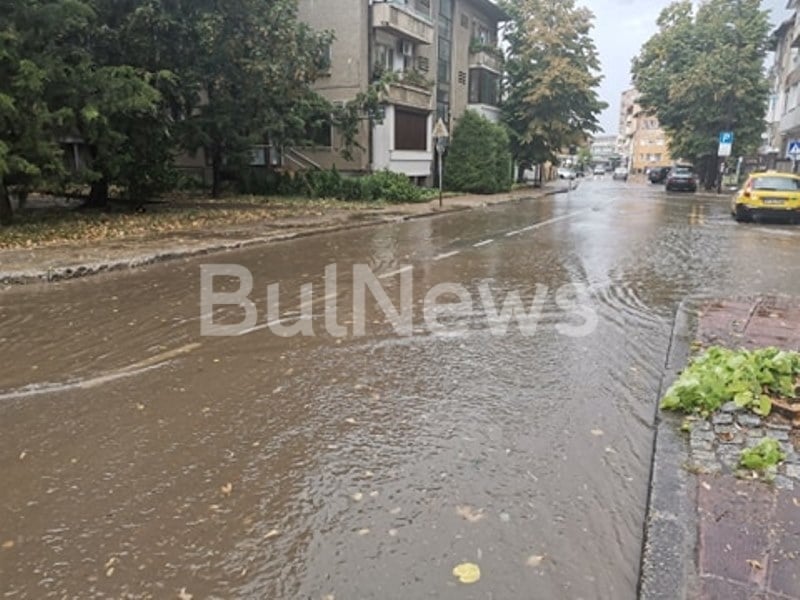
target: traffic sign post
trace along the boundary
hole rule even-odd
[[[432,133],[438,158],[439,200],[439,207],[441,208],[443,204],[443,156],[447,147],[449,139],[449,133],[441,117],[437,122]]]
[[[787,145],[787,149],[786,156],[793,161],[793,172],[797,172],[797,163],[800,158],[800,140],[790,140]]]
[[[734,132],[720,132],[719,140],[718,157],[727,157],[731,156],[732,152],[732,148],[734,140]]]

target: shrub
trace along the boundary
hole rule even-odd
[[[364,196],[370,199],[383,200],[390,202],[422,202],[428,200],[431,196],[430,190],[423,189],[411,183],[408,177],[402,174],[383,170],[363,178]]]
[[[512,185],[511,172],[511,155],[508,135],[502,126],[495,124],[473,111],[467,111],[455,126],[451,140],[451,144],[445,159],[444,185],[449,190],[469,193],[488,194],[509,191]]]
[[[342,178],[335,166],[331,170],[327,171],[323,170],[317,171],[312,171],[307,174],[311,195],[321,198],[339,198],[342,193]]]

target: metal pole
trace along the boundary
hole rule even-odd
[[[443,160],[442,153],[438,151],[438,155],[439,161],[438,159],[439,182],[439,208],[443,208]]]

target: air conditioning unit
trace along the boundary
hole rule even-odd
[[[414,47],[411,42],[404,40],[399,41],[399,50],[402,55],[408,57],[412,57],[414,52],[413,53]]]

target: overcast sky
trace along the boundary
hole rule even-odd
[[[590,8],[596,16],[594,35],[600,54],[605,78],[600,90],[601,98],[610,104],[610,108],[601,116],[601,123],[607,134],[617,133],[619,115],[620,95],[630,84],[630,69],[631,59],[637,54],[642,45],[657,29],[656,20],[661,10],[670,3],[670,0],[579,0],[579,2]],[[763,8],[770,9],[773,23],[779,23],[790,14],[784,9],[788,0],[763,0]]]

